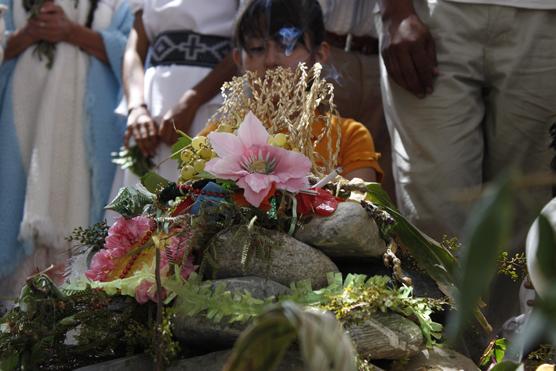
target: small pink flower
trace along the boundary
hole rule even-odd
[[[126,249],[140,240],[151,228],[153,224],[152,220],[144,216],[138,216],[131,219],[119,218],[110,228],[105,243],[105,248],[118,250],[121,249]]]
[[[170,239],[170,243],[161,256],[161,272],[167,273],[168,269],[169,259],[178,264],[182,264],[179,272],[185,281],[196,268],[193,263],[194,260],[191,254],[184,259],[184,255],[191,237],[191,233],[189,233],[184,235],[174,236]]]
[[[153,287],[154,286],[152,282],[145,280],[143,280],[137,287],[135,291],[135,297],[137,302],[141,304],[146,304],[149,300],[149,292]]]
[[[143,280],[137,287],[135,293],[135,297],[137,302],[141,304],[147,303],[150,300],[157,303],[156,285],[152,282],[147,280]],[[167,294],[166,290],[162,287],[161,298],[163,300],[166,298]]]
[[[89,279],[97,281],[106,281],[107,277],[114,267],[113,257],[111,255],[110,251],[103,249],[95,254],[92,259],[91,264],[89,270],[85,274]]]
[[[238,130],[238,135],[216,132],[209,134],[208,138],[214,151],[217,153],[218,157],[208,162],[205,167],[206,171],[221,179],[227,179],[236,181],[238,186],[244,190],[244,197],[253,206],[258,207],[269,192],[275,183],[276,188],[293,192],[297,192],[308,187],[307,177],[311,168],[311,163],[309,159],[300,153],[272,146],[267,143],[269,134],[261,123],[253,113],[249,111]]]

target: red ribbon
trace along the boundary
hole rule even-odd
[[[305,215],[313,213],[320,216],[329,216],[333,214],[337,208],[338,203],[342,201],[340,198],[336,197],[328,191],[321,188],[310,189],[318,193],[314,195],[303,193],[298,193],[296,197],[297,199],[297,213]]]

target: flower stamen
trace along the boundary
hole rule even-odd
[[[260,148],[258,150],[252,151],[243,156],[240,164],[242,168],[250,173],[271,174],[275,169],[277,165],[277,160],[272,157],[270,153]]]

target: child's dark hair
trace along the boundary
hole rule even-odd
[[[324,40],[325,32],[322,10],[317,0],[251,0],[241,14],[236,25],[234,37],[234,43],[237,48],[246,49],[247,40],[252,38],[271,39],[279,41],[284,37],[284,33],[298,32],[301,37],[299,40],[310,50],[312,50],[319,46]],[[307,41],[311,45],[307,45],[304,36],[307,36]]]

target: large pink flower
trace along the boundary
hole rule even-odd
[[[253,113],[249,111],[238,130],[238,136],[228,133],[212,132],[208,137],[212,147],[218,156],[207,163],[205,167],[206,171],[219,178],[233,180],[244,190],[244,197],[253,206],[258,207],[269,192],[275,183],[276,188],[293,192],[297,192],[308,187],[308,181],[307,177],[311,168],[311,163],[309,159],[300,153],[272,146],[267,143],[269,135],[265,128]]]
[[[115,267],[115,260],[124,256],[131,250],[136,247],[141,241],[155,225],[152,220],[144,216],[138,216],[131,219],[119,218],[110,228],[103,249],[98,252],[93,256],[89,270],[85,274],[89,279],[97,281],[106,281],[109,275]]]

